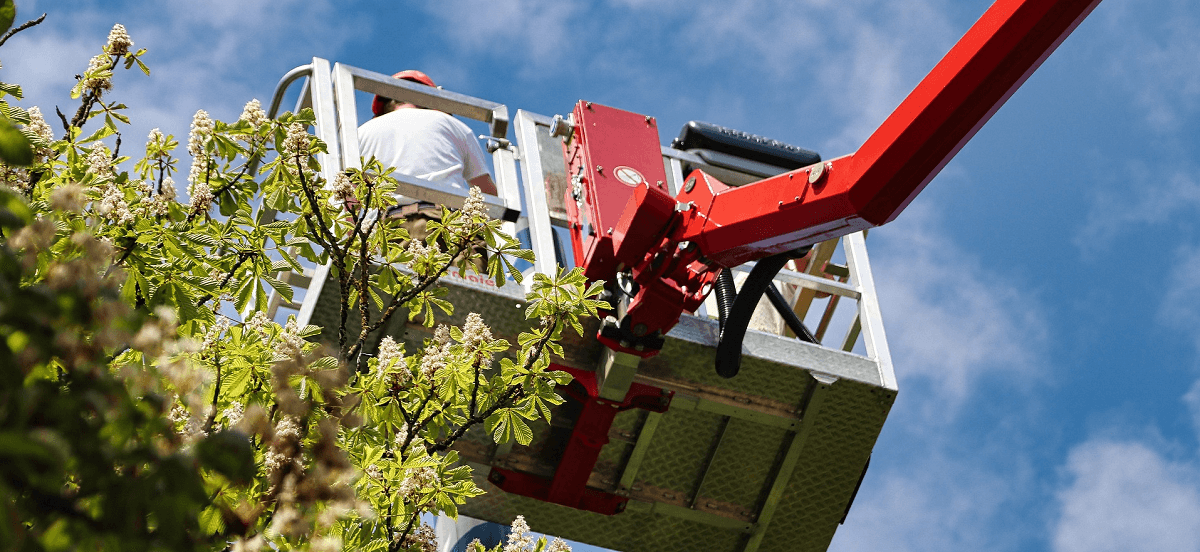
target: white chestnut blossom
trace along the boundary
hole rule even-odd
[[[347,174],[338,172],[329,188],[331,193],[330,203],[334,208],[338,208],[347,201],[355,197],[355,188],[353,182]]]
[[[403,346],[399,344],[390,336],[386,336],[380,341],[378,357],[380,371],[403,359]]]
[[[54,189],[50,196],[50,205],[56,210],[77,212],[81,211],[84,201],[83,191],[81,186],[75,183],[69,183]]]
[[[112,74],[111,72],[112,64],[108,55],[102,53],[97,55],[90,59],[88,68],[85,73],[86,79],[84,82],[84,87],[91,90],[98,95],[112,88],[111,78]]]
[[[279,340],[275,346],[275,352],[279,354],[294,357],[301,355],[305,340],[299,336],[300,329],[294,318],[290,318],[278,336]]]
[[[239,401],[232,401],[229,407],[223,411],[223,416],[226,422],[226,427],[235,427],[240,423],[244,416],[244,405]]]
[[[244,110],[238,120],[250,123],[251,127],[256,129],[267,123],[268,120],[267,115],[261,106],[260,102],[256,99],[252,99],[244,106]]]
[[[112,55],[123,55],[127,53],[134,44],[124,26],[118,23],[111,30],[108,36],[105,50]]]
[[[14,167],[0,163],[0,184],[21,193],[27,193],[32,189],[32,185],[29,173],[27,169],[19,167]]]
[[[420,527],[410,532],[400,544],[400,547],[404,549],[411,549],[415,546],[419,547],[420,552],[436,552],[437,548],[436,535],[432,527],[427,524],[422,523]]]
[[[230,322],[226,318],[221,318],[208,329],[201,347],[201,352],[206,352],[215,348],[217,343],[220,338],[230,327]]]
[[[188,151],[192,156],[199,156],[204,152],[204,148],[210,138],[212,137],[215,126],[214,122],[205,110],[198,110],[194,115],[189,134]]]
[[[269,331],[271,322],[263,311],[257,311],[250,319],[245,322],[245,328],[258,333],[265,336]]]
[[[477,217],[486,217],[487,213],[487,206],[484,202],[483,194],[478,187],[472,186],[462,208],[462,214],[466,220],[472,220]]]
[[[452,357],[450,349],[450,334],[447,325],[440,325],[435,332],[434,340],[430,345],[426,347],[425,353],[421,360],[419,370],[422,376],[426,378],[431,378],[441,369],[445,367]]]
[[[45,120],[43,115],[37,106],[33,106],[28,111],[30,118],[30,122],[26,125],[26,129],[30,131],[46,144],[40,146],[34,143],[35,163],[43,162],[49,157],[52,152],[49,145],[54,139],[53,132],[50,126]]]
[[[88,168],[88,172],[102,178],[113,176],[114,172],[112,164],[113,159],[110,151],[102,145],[97,145],[87,154],[86,161]]]
[[[503,552],[525,552],[533,544],[535,540],[532,536],[528,535],[530,529],[523,516],[518,515],[512,524],[507,544],[503,547]]]
[[[438,482],[438,475],[435,469],[431,467],[422,467],[408,470],[407,474],[400,484],[399,493],[403,496],[410,499],[415,497],[420,493],[423,488],[431,486]]]

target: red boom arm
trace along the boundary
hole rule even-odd
[[[892,221],[1057,46],[1101,0],[997,0],[854,154],[739,187],[727,186],[699,170],[690,174],[676,198],[669,197],[661,183],[665,178],[654,119],[582,101],[573,112],[575,131],[563,148],[575,189],[567,200],[579,260],[590,278],[612,281],[618,271],[630,270],[641,289],[630,303],[619,333],[602,334],[601,340],[614,349],[649,357],[655,347],[635,344],[641,339],[662,335],[675,325],[681,312],[695,310],[708,293],[718,270]]]

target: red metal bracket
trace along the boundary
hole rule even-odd
[[[633,383],[622,402],[600,398],[595,373],[554,364],[551,369],[567,371],[576,379],[570,384],[556,389],[563,395],[583,405],[552,480],[507,469],[492,468],[488,479],[504,491],[607,515],[613,515],[624,510],[628,498],[585,486],[603,447],[608,443],[608,432],[617,413],[635,408],[664,413],[669,407],[673,393],[648,385]]]

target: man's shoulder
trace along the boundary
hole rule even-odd
[[[397,110],[369,120],[360,125],[360,131],[366,129],[379,129],[404,127],[416,129],[433,130],[440,128],[453,128],[460,131],[465,128],[469,134],[469,128],[465,123],[446,113],[431,109],[409,108]]]

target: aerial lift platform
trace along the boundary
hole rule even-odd
[[[488,494],[467,502],[459,513],[505,525],[521,514],[539,531],[620,551],[706,550],[710,551],[825,550],[854,500],[874,445],[898,391],[865,246],[865,230],[892,221],[1100,0],[998,0],[856,153],[833,159],[804,158],[811,153],[745,133],[692,123],[673,147],[663,147],[655,118],[581,101],[568,117],[552,117],[519,110],[511,118],[507,106],[316,58],[283,77],[272,104],[272,116],[291,82],[306,77],[296,108],[314,108],[317,135],[330,146],[321,159],[326,178],[359,165],[356,90],[410,102],[486,123],[499,196],[487,198],[492,216],[509,221],[508,230],[525,236],[538,258],[528,272],[552,273],[558,265],[582,266],[590,278],[608,281],[614,310],[589,321],[582,337],[566,334],[565,357],[554,361],[576,379],[559,391],[567,400],[527,446],[496,445],[481,431],[455,445]],[[759,273],[764,271],[776,286],[799,291],[781,312],[792,331],[775,334],[737,327],[703,303],[723,271]],[[446,322],[460,325],[468,312],[479,312],[499,336],[512,342],[530,323],[524,319],[524,287],[453,273],[442,280],[457,311]],[[300,322],[334,328],[338,307],[326,266],[286,276],[292,286],[307,289],[297,304],[272,298],[272,309],[295,309]],[[427,187],[419,180],[400,177],[399,194],[458,207],[465,197]],[[432,334],[421,326],[391,328],[412,349]],[[791,256],[793,270],[776,270]]]

